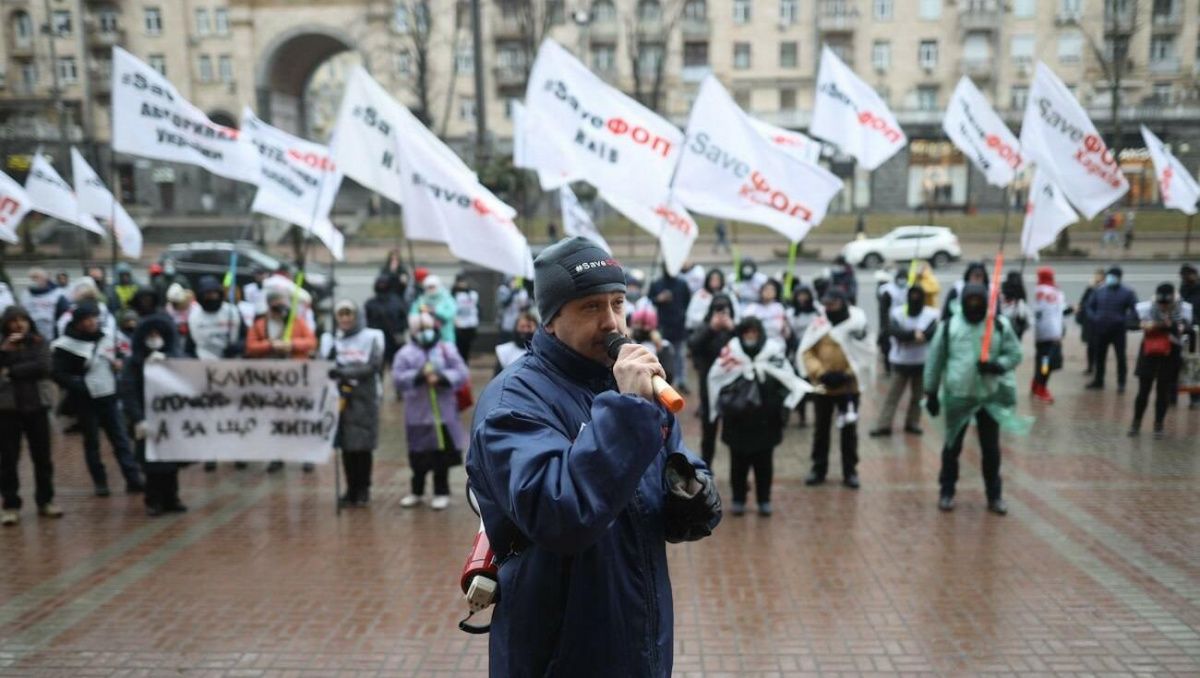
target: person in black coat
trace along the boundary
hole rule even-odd
[[[673,357],[674,364],[667,367],[674,377],[673,385],[682,393],[688,393],[685,364],[684,347],[687,339],[686,326],[686,311],[690,302],[691,292],[685,277],[671,275],[664,265],[661,277],[654,281],[650,287],[647,295],[653,302],[658,312],[660,333],[664,338],[678,348]]]
[[[1097,268],[1094,273],[1092,284],[1085,289],[1077,306],[1076,321],[1080,326],[1080,337],[1086,348],[1087,362],[1084,374],[1089,375],[1094,373],[1096,362],[1096,347],[1093,341],[1093,329],[1090,315],[1087,310],[1089,300],[1098,288],[1103,285],[1106,271],[1102,268]]]
[[[694,330],[688,342],[688,347],[699,378],[699,389],[700,401],[699,412],[702,423],[701,451],[704,462],[711,468],[715,454],[717,434],[720,419],[710,421],[709,412],[709,397],[706,377],[722,350],[732,338],[735,320],[732,300],[726,293],[714,294],[701,326]]]
[[[39,332],[28,312],[22,306],[9,306],[0,317],[0,494],[3,498],[3,510],[0,514],[0,524],[11,525],[17,522],[22,503],[19,493],[18,466],[22,436],[27,440],[35,478],[35,499],[40,516],[60,518],[63,512],[53,502],[54,493],[49,410],[54,403],[55,392],[50,381],[50,360],[49,343]]]
[[[390,274],[381,273],[374,282],[374,296],[364,304],[367,327],[380,330],[384,336],[384,355],[383,366],[390,366],[396,353],[404,342],[408,331],[408,307],[402,295],[396,292]]]
[[[144,503],[147,515],[153,517],[172,512],[186,512],[186,508],[179,499],[178,472],[180,465],[174,462],[149,461],[146,457],[146,444],[147,428],[144,404],[144,370],[147,362],[155,362],[179,355],[180,340],[173,322],[165,313],[156,313],[142,319],[134,333],[131,343],[131,354],[122,371],[119,391],[126,416],[131,428],[136,446],[136,455],[145,475]]]

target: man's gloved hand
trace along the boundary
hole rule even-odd
[[[698,473],[685,456],[678,453],[672,453],[668,457],[664,471],[664,479],[667,490],[664,511],[664,536],[669,543],[678,543],[698,540],[710,535],[713,527],[720,519],[722,512],[721,500],[712,476],[706,471]]]
[[[926,400],[926,404],[925,402],[926,409],[931,416],[936,417],[940,415],[940,401],[936,392],[925,392]]]
[[[134,436],[136,440],[144,440],[147,434],[147,426],[145,420],[137,422],[134,426]]]
[[[1008,371],[1001,365],[993,361],[979,361],[977,364],[978,371],[982,374],[1000,375]]]
[[[836,371],[824,372],[818,379],[827,389],[835,389],[844,385],[848,382],[849,378],[845,372]]]

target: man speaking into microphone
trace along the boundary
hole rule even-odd
[[[620,345],[609,335],[626,332],[625,272],[609,254],[582,237],[562,240],[543,251],[535,260],[535,294],[542,322],[528,353],[496,377],[481,394],[474,417],[467,469],[489,539],[499,561],[499,597],[491,622],[490,667],[491,676],[670,676],[672,668],[673,612],[665,543],[697,540],[710,534],[721,519],[721,503],[710,472],[682,443],[680,424],[659,402],[664,370],[652,353],[637,344]]]

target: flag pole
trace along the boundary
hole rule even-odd
[[[1190,243],[1194,214],[1188,214],[1184,245],[1184,255],[1189,257],[1190,249]]]
[[[1000,279],[1003,272],[1004,252],[1010,218],[1011,204],[1010,195],[1011,185],[1005,187],[1005,196],[1004,217],[1000,242],[995,261],[993,274],[990,284],[986,322],[981,347],[980,362],[988,362],[993,334],[994,324],[1000,287]]]
[[[109,227],[111,231],[111,265],[114,285],[117,277],[116,270],[118,254],[117,232],[115,219],[117,206],[120,199],[120,189],[117,174],[116,154],[115,150],[110,149],[110,173],[109,180],[112,187],[111,191],[112,199],[110,202],[110,216]]]

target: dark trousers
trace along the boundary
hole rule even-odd
[[[347,498],[353,500],[369,500],[373,462],[373,451],[343,451],[341,457],[347,481]]]
[[[1044,360],[1049,360],[1055,347],[1059,342],[1051,341],[1035,342],[1034,383],[1045,387],[1048,383],[1050,376],[1054,370],[1049,366],[1043,371],[1042,365]]]
[[[1105,378],[1108,348],[1113,347],[1116,353],[1117,373],[1118,384],[1124,386],[1127,380],[1126,335],[1125,327],[1099,330],[1094,332],[1095,354],[1095,365],[1094,382],[1103,385]]]
[[[730,449],[731,476],[731,483],[734,502],[745,504],[748,490],[747,485],[749,471],[753,467],[756,499],[759,504],[769,502],[773,473],[773,458],[774,448],[758,449]]]
[[[448,473],[451,461],[453,457],[452,453],[439,451],[410,453],[409,460],[413,473],[411,488],[412,494],[419,496],[424,495],[426,475],[432,470],[433,476],[433,491],[435,496],[448,496],[450,492],[448,478]]]
[[[839,401],[845,403],[852,402],[857,408],[859,395],[845,396],[832,396],[817,394],[810,394],[814,403],[814,428],[812,453],[813,473],[822,478],[826,476],[828,469],[828,463],[834,415]],[[857,446],[857,423],[845,425],[840,431],[840,445],[842,461],[843,479],[855,475],[858,461]]]
[[[53,470],[50,453],[51,436],[47,409],[27,412],[11,411],[0,412],[0,494],[3,498],[3,509],[21,509],[22,503],[19,493],[19,480],[18,467],[22,434],[28,443],[35,479],[35,500],[38,507],[48,504],[54,499]]]
[[[171,464],[173,468],[165,469],[147,470],[145,476],[144,504],[148,507],[154,507],[164,510],[181,504],[179,497],[178,468]]]
[[[1002,486],[999,472],[1000,466],[999,424],[984,409],[980,409],[975,416],[981,453],[981,463],[987,499],[990,502],[1001,498]],[[969,421],[952,441],[947,441],[942,452],[942,466],[939,478],[942,496],[954,496],[955,488],[959,475],[959,459],[969,425]]]
[[[701,446],[702,458],[706,465],[711,469],[715,457],[716,445],[720,423],[720,417],[710,422],[707,415],[702,415],[702,431]]]
[[[477,328],[455,328],[455,342],[459,353],[465,363],[469,364],[472,346],[477,333]]]
[[[140,484],[140,475],[134,457],[133,450],[123,422],[118,399],[114,396],[91,399],[81,399],[78,408],[78,420],[83,438],[85,459],[94,484],[98,487],[107,485],[107,475],[100,456],[99,430],[103,429],[110,443],[123,475],[128,484]]]
[[[1168,368],[1164,366],[1147,376],[1138,378],[1138,389],[1135,399],[1135,407],[1133,423],[1134,428],[1139,428],[1148,405],[1152,388],[1155,392],[1154,424],[1156,428],[1162,425],[1176,390],[1176,380],[1165,374]]]

